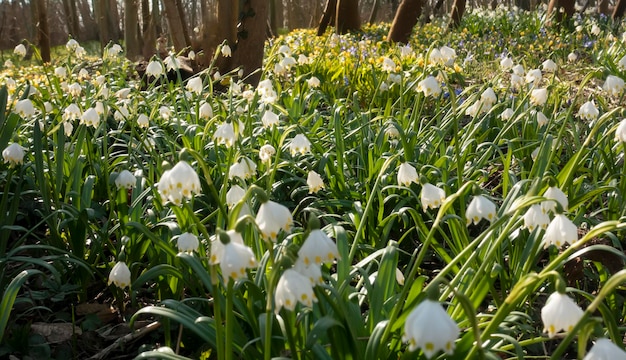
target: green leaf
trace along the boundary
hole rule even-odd
[[[28,269],[30,270],[25,270],[18,274],[9,284],[4,292],[0,305],[0,344],[2,341],[3,337],[14,302],[21,287],[31,275],[41,274],[40,270]]]

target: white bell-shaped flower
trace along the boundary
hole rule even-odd
[[[309,171],[309,172],[307,176],[307,184],[309,188],[309,193],[317,193],[317,192],[325,187],[322,177],[316,172],[314,171]]]
[[[530,98],[530,103],[535,106],[542,106],[546,103],[547,99],[547,89],[545,88],[540,88],[538,89],[534,89],[531,91]]]
[[[224,44],[220,49],[222,56],[227,57],[231,57],[232,55],[232,50],[228,44]]]
[[[81,123],[86,125],[87,126],[91,126],[95,128],[97,128],[100,122],[100,117],[95,109],[96,108],[90,108],[84,112],[81,117]]]
[[[429,183],[422,184],[422,189],[420,194],[420,198],[423,210],[424,212],[428,208],[433,209],[437,208],[442,204],[446,197],[445,190]]]
[[[500,66],[503,71],[509,71],[513,68],[514,64],[513,60],[509,57],[505,57],[500,60]]]
[[[307,83],[310,88],[318,88],[320,85],[320,81],[317,77],[313,76],[307,80]]]
[[[186,86],[186,89],[191,92],[197,94],[195,95],[199,95],[202,93],[203,87],[203,83],[201,78],[199,77],[195,77],[191,79],[190,78]]]
[[[253,268],[258,264],[251,248],[243,244],[231,240],[228,244],[223,245],[223,249],[221,253],[221,256],[218,261],[222,272],[222,276],[226,279],[226,283],[233,279],[235,281],[246,277],[246,269]],[[216,241],[221,242],[218,238]]]
[[[255,175],[257,167],[255,163],[250,159],[246,157],[241,157],[239,161],[231,166],[229,169],[228,179],[232,179],[238,177],[243,180],[248,179]]]
[[[408,351],[414,351],[420,348],[424,354],[429,359],[441,351],[449,355],[453,354],[455,347],[455,341],[459,337],[460,331],[459,327],[449,316],[440,303],[429,299],[425,299],[410,313],[406,319],[404,329],[403,340],[408,342]]]
[[[613,75],[609,75],[606,80],[603,86],[603,90],[607,92],[610,96],[619,97],[623,92],[625,87],[625,83],[623,79],[619,77]]]
[[[164,172],[157,186],[159,192],[163,200],[168,200],[177,205],[183,204],[182,203],[183,198],[191,199],[193,193],[197,194],[200,193],[201,187],[199,177],[193,168],[186,161],[179,161],[173,168]]]
[[[166,73],[165,72],[163,66],[160,61],[153,60],[147,65],[146,69],[146,73],[148,76],[157,77],[157,78],[161,76]]]
[[[206,120],[211,119],[213,116],[213,112],[212,108],[210,104],[204,101],[200,104],[199,111],[199,117]]]
[[[79,107],[74,103],[72,103],[64,109],[64,112],[62,117],[64,121],[67,121],[80,119],[82,113]]]
[[[268,144],[264,144],[259,150],[259,159],[263,162],[267,162],[271,160],[272,156],[276,153],[276,150],[272,145]]]
[[[404,186],[410,186],[412,182],[419,183],[419,177],[416,168],[410,164],[405,162],[400,165],[398,169],[397,180],[399,185]]]
[[[583,310],[569,297],[565,294],[554,292],[548,298],[545,305],[541,310],[541,316],[544,328],[550,338],[554,337],[558,332],[563,331],[567,332],[572,330],[575,325],[576,325],[583,315]]]
[[[136,183],[136,179],[134,175],[128,170],[125,169],[120,172],[117,176],[115,180],[115,183],[118,190],[123,189],[130,189],[134,187]]]
[[[19,44],[15,46],[14,50],[14,54],[19,55],[17,56],[23,57],[25,56],[27,51],[25,45],[21,44]]]
[[[147,128],[149,125],[149,117],[145,114],[140,114],[137,118],[137,125],[141,128]]]
[[[35,114],[35,109],[33,104],[31,100],[27,99],[22,99],[17,102],[14,108],[14,112],[24,118],[29,117]]]
[[[283,308],[293,311],[298,302],[306,306],[311,307],[314,301],[317,301],[312,285],[308,277],[304,276],[294,269],[287,269],[281,276],[277,284],[274,298],[275,302],[275,312],[278,313]]]
[[[431,96],[434,98],[439,96],[441,94],[442,90],[440,85],[436,78],[432,76],[429,76],[419,82],[416,89],[417,92],[423,92],[425,97]]]
[[[289,145],[289,149],[292,156],[294,156],[299,153],[304,154],[310,152],[311,144],[309,140],[307,139],[305,135],[301,134],[297,134],[291,141]]]
[[[311,231],[298,252],[298,259],[308,266],[312,264],[317,264],[319,265],[325,262],[330,262],[340,257],[337,246],[333,240],[323,231],[319,229],[316,229]]]
[[[118,287],[122,289],[126,288],[126,287],[130,286],[131,280],[131,274],[129,269],[125,262],[120,261],[116,263],[116,264],[111,271],[109,275],[108,283],[109,285],[112,283]]]
[[[523,217],[524,221],[524,226],[522,227],[529,229],[529,231],[533,231],[536,228],[541,228],[545,230],[550,222],[549,215],[542,210],[540,204],[535,204],[530,206]]]
[[[318,285],[323,283],[324,281],[322,274],[321,267],[319,264],[313,264],[307,265],[299,259],[295,263],[293,269],[306,277],[310,279],[312,286]]]
[[[597,340],[593,346],[583,359],[584,360],[626,360],[626,352],[621,348],[615,344],[610,340],[606,338],[602,338]]]
[[[593,120],[597,119],[599,115],[599,111],[595,105],[593,101],[588,101],[581,106],[579,110],[578,115],[581,119],[590,121]]]
[[[500,114],[500,118],[504,121],[510,120],[513,116],[514,114],[514,110],[511,108],[507,108]]]
[[[234,130],[233,124],[229,122],[224,122],[217,128],[213,136],[213,138],[217,144],[223,144],[227,147],[231,147],[236,139],[236,134]]]
[[[624,120],[621,120],[617,127],[615,131],[615,140],[624,143],[626,143],[626,119],[622,119]]]
[[[265,128],[269,128],[273,126],[277,126],[279,123],[279,116],[271,110],[266,110],[263,115],[261,119],[262,123]]]
[[[556,63],[550,59],[546,59],[542,64],[542,67],[545,72],[549,73],[553,73],[557,71],[558,67]]]
[[[258,227],[262,235],[266,240],[275,241],[280,230],[287,232],[291,229],[293,222],[292,214],[287,207],[283,205],[270,200],[268,200],[260,205],[260,206],[255,219]]]
[[[547,200],[542,202],[541,205],[542,211],[545,213],[550,212],[554,212],[556,208],[556,201],[560,204],[564,211],[568,211],[568,199],[566,194],[559,188],[555,186],[551,186],[545,191],[543,195]]]
[[[558,247],[560,247],[567,243],[572,244],[578,240],[578,229],[576,225],[563,214],[557,214],[548,226],[544,235],[543,244],[545,248],[553,244]]]
[[[493,88],[490,87],[483,91],[481,95],[480,100],[481,101],[484,108],[487,108],[483,112],[486,112],[496,103],[497,99],[496,95],[493,89]]]
[[[213,265],[219,264],[223,257],[224,249],[224,245],[221,241],[217,236],[212,236],[211,241],[209,263]],[[225,231],[229,238],[231,243],[236,243],[241,245],[245,245],[243,239],[240,233],[239,233],[234,230]]]
[[[178,236],[177,243],[178,248],[180,252],[190,252],[197,251],[199,246],[199,241],[196,235],[186,232]]]
[[[467,208],[466,212],[466,216],[467,226],[471,223],[478,224],[481,219],[485,219],[491,222],[496,218],[496,206],[493,202],[482,195],[476,195],[472,200]]]
[[[20,145],[16,143],[12,143],[5,148],[2,152],[2,155],[5,163],[8,163],[12,165],[23,164],[23,159],[25,155],[24,149]]]
[[[536,86],[538,86],[542,79],[542,74],[540,69],[534,69],[527,72],[525,79],[526,83],[531,83],[535,85]]]
[[[394,61],[388,57],[384,57],[382,60],[381,70],[385,72],[390,73],[395,71],[396,65]]]

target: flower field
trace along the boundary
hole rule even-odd
[[[358,34],[315,36],[314,30],[299,30],[268,41],[261,83],[252,88],[236,71],[224,75],[211,68],[181,82],[176,57],[150,61],[142,78],[113,43],[101,57],[92,57],[73,39],[53,64],[31,65],[20,59],[27,49],[18,48],[5,62],[0,78],[0,147],[2,151],[0,211],[0,355],[28,355],[34,358],[247,359],[625,359],[626,305],[624,301],[626,213],[626,95],[626,25],[589,13],[559,25],[545,26],[542,13],[500,8],[467,13],[459,29],[449,30],[441,18],[416,28],[409,45],[385,42],[389,24],[371,25]],[[68,337],[53,342],[41,325],[69,325]],[[115,327],[126,329],[125,337],[102,335]],[[224,45],[215,57],[227,56],[231,49]],[[83,310],[88,306],[99,308],[98,314]]]

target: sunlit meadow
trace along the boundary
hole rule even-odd
[[[32,66],[21,60],[21,48],[5,59],[0,94],[1,199],[0,279],[0,354],[28,353],[28,343],[38,336],[28,329],[29,322],[69,323],[86,332],[105,325],[76,315],[72,307],[87,303],[103,303],[114,307],[118,322],[140,329],[147,321],[158,326],[151,337],[141,338],[131,357],[173,359],[423,359],[534,358],[623,359],[626,307],[624,302],[626,211],[625,112],[626,40],[624,25],[590,14],[559,26],[545,27],[539,14],[503,8],[467,14],[459,29],[448,30],[442,19],[418,27],[408,46],[383,41],[389,25],[374,25],[357,34],[315,36],[312,30],[297,31],[268,42],[261,84],[251,88],[235,72],[221,75],[211,68],[181,83],[165,80],[164,72],[177,73],[175,58],[150,62],[145,78],[139,78],[117,45],[110,45],[101,58],[91,58],[72,40],[52,65]],[[69,346],[74,357],[91,357],[76,332]],[[54,353],[44,339],[37,345]]]

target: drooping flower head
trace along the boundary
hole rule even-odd
[[[576,225],[563,214],[557,214],[548,226],[544,235],[543,243],[545,248],[553,244],[558,247],[560,247],[567,243],[572,244],[578,240],[578,229]]]
[[[190,252],[197,251],[199,246],[199,241],[196,235],[186,232],[178,236],[177,243],[178,248],[180,252]]]
[[[305,154],[309,152],[311,147],[311,144],[304,134],[297,134],[291,141],[289,145],[289,149],[292,156],[294,156],[299,153],[301,154]]]
[[[23,159],[25,155],[24,149],[18,143],[13,143],[8,146],[2,151],[2,155],[5,163],[8,163],[12,165],[23,164]]]
[[[418,183],[419,179],[416,168],[410,164],[405,162],[400,165],[398,169],[397,180],[399,185],[405,186],[409,186],[413,183]]]
[[[131,280],[131,274],[129,269],[125,262],[119,260],[116,264],[111,271],[109,275],[108,283],[109,285],[112,283],[118,287],[122,289],[126,288],[126,287],[130,286]]]
[[[309,188],[309,193],[317,193],[317,192],[325,187],[323,180],[319,174],[317,172],[313,171],[309,171],[307,178],[307,184]]]
[[[319,229],[316,229],[311,231],[298,252],[298,259],[308,266],[314,264],[320,265],[325,262],[331,262],[340,257],[337,246],[333,240],[323,231]]]
[[[274,298],[275,302],[275,312],[277,313],[283,308],[292,311],[294,310],[297,303],[299,302],[305,306],[311,307],[315,301],[317,301],[312,285],[309,278],[293,269],[287,269],[281,276],[276,287],[276,290]]]
[[[452,355],[455,348],[455,340],[459,337],[460,331],[458,325],[454,322],[443,308],[439,302],[428,299],[425,299],[409,314],[406,320],[404,328],[403,340],[408,342],[408,351],[414,351],[420,348],[426,357],[430,359],[440,351],[444,351],[447,355]]]
[[[201,187],[199,177],[193,168],[186,161],[179,161],[173,168],[164,172],[157,186],[159,192],[163,200],[168,200],[177,205],[181,205],[183,198],[189,199],[193,196],[191,195],[200,193]]]
[[[569,297],[565,294],[555,292],[550,295],[545,305],[541,310],[541,316],[544,327],[544,331],[548,332],[548,336],[551,338],[555,336],[558,332],[563,331],[567,332],[572,330],[581,318],[583,314],[583,310]]]
[[[260,205],[259,209],[256,216],[256,223],[262,235],[266,240],[275,241],[280,230],[287,232],[290,230],[293,223],[293,219],[291,213],[287,207],[283,205],[270,200],[268,200]]]
[[[116,178],[115,181],[116,186],[118,190],[123,189],[130,189],[134,187],[137,179],[135,177],[130,171],[125,169],[120,172]]]
[[[467,226],[471,223],[478,224],[481,219],[485,219],[491,222],[496,218],[496,206],[493,202],[482,195],[476,195],[472,200],[466,210],[466,214]]]
[[[424,183],[420,194],[420,198],[423,210],[424,212],[428,208],[433,209],[437,208],[442,204],[446,197],[445,191],[438,187],[429,183]]]
[[[602,338],[597,340],[593,346],[587,354],[582,360],[615,360],[619,359],[622,360],[626,359],[626,352],[621,348],[615,344],[610,340],[606,338]]]

